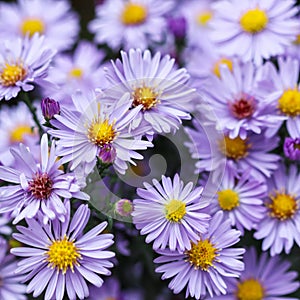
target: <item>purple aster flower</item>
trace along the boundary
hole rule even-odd
[[[250,174],[249,170],[235,176],[231,169],[228,172],[224,174],[222,181],[217,184],[212,184],[206,185],[203,194],[203,198],[210,202],[210,212],[213,214],[221,209],[224,213],[225,218],[229,218],[232,226],[235,226],[244,236],[244,228],[248,230],[255,228],[256,224],[260,222],[264,216],[265,210],[262,199],[266,196],[266,192],[267,188],[265,183],[254,178]]]
[[[42,113],[45,119],[48,121],[53,118],[55,114],[59,114],[60,112],[60,107],[59,102],[55,101],[55,100],[48,97],[47,98],[43,98],[41,102],[41,107]]]
[[[97,274],[104,275],[109,275],[112,273],[107,269],[113,266],[112,262],[108,261],[116,254],[105,249],[113,244],[113,234],[101,234],[107,225],[107,222],[103,222],[84,234],[83,231],[90,217],[90,211],[87,205],[80,205],[71,220],[70,217],[70,204],[68,200],[64,206],[67,212],[65,222],[61,222],[57,219],[50,221],[50,225],[43,225],[40,214],[38,220],[32,219],[25,219],[29,227],[17,226],[19,232],[12,235],[17,240],[29,247],[17,247],[12,249],[11,253],[18,256],[25,257],[18,263],[17,274],[27,274],[25,281],[31,280],[27,287],[27,293],[33,293],[34,298],[38,296],[45,290],[45,300],[55,299],[62,300],[66,291],[69,299],[83,299],[89,296],[89,290],[86,281],[99,288],[103,283],[103,279]]]
[[[251,300],[255,299],[260,300],[296,300],[299,298],[287,297],[288,294],[296,291],[299,287],[299,283],[296,279],[298,274],[294,271],[288,271],[291,265],[289,262],[282,259],[278,256],[273,257],[269,257],[267,253],[263,253],[259,256],[258,256],[254,247],[251,247],[245,252],[244,257],[245,269],[241,274],[239,279],[231,278],[228,283],[228,291],[227,295],[216,297],[213,299],[218,300]]]
[[[35,217],[39,210],[42,212],[45,225],[50,220],[57,218],[64,222],[66,210],[61,200],[61,197],[68,199],[73,197],[84,200],[88,200],[90,196],[80,191],[80,188],[72,174],[65,174],[60,168],[62,163],[55,154],[55,144],[53,141],[49,154],[48,145],[48,138],[45,133],[41,140],[40,150],[41,158],[40,162],[35,161],[31,152],[21,143],[17,149],[10,149],[16,161],[16,169],[8,167],[0,166],[0,179],[11,183],[11,185],[0,187],[0,213],[11,212],[15,224],[24,218],[31,218]]]
[[[283,147],[284,153],[286,157],[292,160],[300,160],[300,138],[296,138],[294,139],[290,137],[286,137],[284,141],[284,145]]]
[[[131,214],[133,211],[133,206],[132,201],[131,201],[127,199],[120,199],[115,205],[115,210],[120,216],[127,217],[131,216]]]
[[[34,89],[33,84],[46,84],[44,78],[48,69],[51,60],[55,53],[49,48],[45,47],[44,38],[36,34],[31,38],[26,37],[23,39],[19,38],[7,40],[2,40],[0,47],[2,50],[0,53],[0,99],[10,100],[11,98],[16,97],[21,90],[26,92]]]
[[[28,298],[24,295],[26,291],[26,286],[20,282],[24,279],[24,276],[14,274],[17,267],[17,262],[13,255],[7,253],[8,249],[8,245],[6,241],[0,236],[0,299],[19,300],[25,300]]]
[[[208,206],[209,202],[205,201],[201,198],[203,187],[193,188],[193,183],[191,182],[184,186],[177,173],[172,181],[169,177],[162,176],[162,185],[155,179],[153,179],[153,186],[144,182],[145,189],[137,188],[137,193],[140,198],[134,200],[134,210],[132,214],[133,222],[137,229],[141,229],[141,234],[147,235],[146,240],[147,243],[154,241],[153,246],[154,249],[164,249],[168,247],[172,250],[184,251],[186,249],[191,250],[191,241],[196,244],[200,235],[207,231],[208,223],[211,217],[203,210]]]
[[[190,250],[184,252],[172,251],[168,249],[156,251],[162,255],[153,261],[162,265],[156,268],[156,272],[163,273],[162,279],[166,279],[174,277],[169,284],[169,288],[176,294],[180,292],[186,287],[186,298],[189,296],[199,299],[208,295],[212,296],[217,295],[226,294],[227,290],[227,281],[229,277],[238,277],[244,268],[244,263],[240,260],[245,249],[230,247],[239,241],[240,231],[231,228],[229,219],[224,219],[223,212],[219,211],[211,219],[209,228],[207,233],[202,235],[199,241],[191,244]]]
[[[195,90],[188,87],[187,84],[189,76],[184,68],[178,69],[174,67],[174,61],[168,54],[162,58],[160,53],[158,52],[152,57],[149,50],[144,51],[131,49],[128,53],[121,51],[122,63],[119,59],[115,62],[112,61],[112,68],[106,69],[107,74],[107,78],[111,86],[105,91],[112,104],[126,92],[131,92],[132,107],[142,105],[142,109],[136,117],[132,125],[132,129],[145,125],[150,126],[150,131],[167,133],[178,129],[182,119],[190,119],[190,115],[187,112],[191,101],[195,95]]]
[[[31,37],[36,33],[45,36],[45,41],[50,48],[59,50],[60,51],[70,49],[74,43],[79,31],[79,20],[76,14],[71,11],[71,7],[68,1],[64,0],[57,1],[55,0],[18,0],[17,3],[0,3],[0,37],[4,39],[14,37],[23,37],[27,35]]]
[[[57,119],[50,122],[58,129],[49,131],[50,134],[61,139],[57,143],[57,154],[64,157],[64,162],[71,161],[71,170],[74,170],[81,162],[86,163],[86,169],[88,174],[96,164],[96,157],[102,153],[104,146],[105,150],[115,151],[115,158],[113,162],[114,169],[123,174],[128,167],[127,163],[136,164],[132,159],[141,159],[144,157],[134,150],[144,150],[148,147],[153,146],[150,142],[134,139],[134,135],[129,132],[131,124],[134,119],[141,109],[141,105],[129,111],[131,104],[129,93],[124,94],[114,105],[113,108],[109,108],[102,102],[106,99],[98,99],[94,93],[86,95],[78,91],[72,98],[77,111],[74,112],[62,109],[61,114],[54,117]],[[142,126],[137,134],[142,135],[143,130]]]
[[[300,247],[300,237],[299,233],[300,229],[300,189],[299,185],[300,175],[295,165],[291,165],[289,170],[286,170],[284,166],[280,164],[280,167],[267,182],[269,196],[264,199],[264,204],[266,208],[264,219],[257,225],[257,230],[253,236],[257,239],[263,239],[262,246],[263,252],[269,249],[272,256],[282,253],[283,251],[288,254],[293,246],[294,242]]]
[[[96,7],[96,18],[90,22],[89,29],[92,33],[96,34],[95,41],[100,44],[106,43],[110,47],[115,50],[122,48],[127,49],[134,47],[138,47],[142,49],[146,49],[150,45],[156,42],[162,42],[167,29],[166,14],[174,7],[174,0],[167,0],[162,2],[159,0],[132,0],[128,1],[118,0],[107,0],[103,4]]]
[[[175,17],[170,17],[167,19],[168,23],[168,27],[170,32],[177,38],[179,39],[183,39],[185,37],[187,25],[186,23],[186,19],[182,16],[179,16]]]
[[[298,9],[294,0],[288,0],[284,1],[278,0],[234,0],[230,1],[226,0],[217,1],[211,6],[216,14],[212,23],[213,31],[210,36],[214,40],[225,55],[237,55],[244,61],[252,60],[257,64],[261,64],[264,59],[268,59],[272,56],[283,54],[286,46],[290,44],[295,39],[299,29],[299,20],[296,16]]]

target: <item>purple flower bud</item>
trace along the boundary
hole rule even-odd
[[[130,216],[133,210],[133,206],[132,201],[125,199],[120,199],[115,205],[115,209],[118,214],[124,217],[126,217]]]
[[[292,139],[294,138],[288,137],[286,138],[285,139],[283,149],[284,149],[284,153],[286,157],[292,160],[300,160],[300,138]]]
[[[170,17],[168,20],[168,27],[170,31],[175,37],[180,39],[185,37],[187,24],[186,25],[186,20],[184,17],[180,16],[178,17]]]
[[[98,156],[100,158],[102,162],[107,164],[112,163],[113,163],[116,157],[116,150],[110,145],[104,145],[100,150]]]
[[[55,114],[59,114],[60,112],[60,106],[58,102],[52,99],[47,97],[47,98],[42,99],[41,104],[42,113],[45,119],[48,120],[52,119]]]

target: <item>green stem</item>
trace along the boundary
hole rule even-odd
[[[36,109],[32,104],[29,98],[27,93],[22,93],[22,99],[23,101],[26,105],[30,111],[32,115],[33,119],[35,123],[38,128],[40,136],[42,136],[44,132],[44,131],[39,121],[36,113]]]

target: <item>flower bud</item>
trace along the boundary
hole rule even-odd
[[[52,99],[47,97],[47,98],[42,99],[41,105],[42,113],[44,117],[47,121],[52,119],[55,114],[59,114],[60,112],[60,106],[58,102]]]
[[[115,211],[121,216],[126,217],[130,216],[133,210],[133,206],[132,201],[131,201],[127,199],[120,199],[115,205]]]

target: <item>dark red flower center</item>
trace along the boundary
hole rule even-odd
[[[254,97],[247,95],[242,95],[242,97],[238,100],[234,101],[233,103],[229,103],[230,109],[232,113],[235,118],[240,119],[248,118],[252,116],[255,110],[255,101]]]
[[[52,190],[52,186],[53,184],[48,174],[46,173],[42,173],[44,174],[36,174],[35,178],[29,183],[29,188],[32,195],[36,198],[41,200],[46,199],[48,199],[51,194]]]

